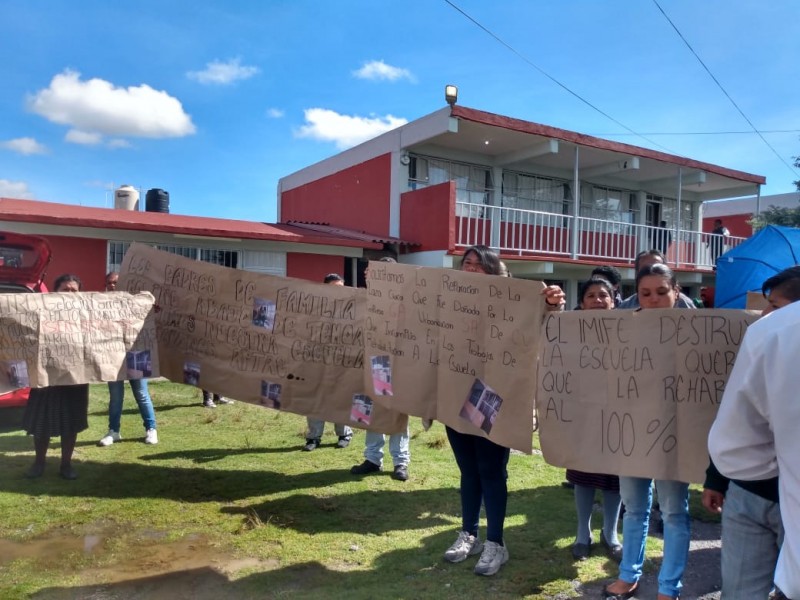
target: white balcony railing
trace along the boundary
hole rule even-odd
[[[653,248],[661,249],[670,265],[690,268],[711,269],[717,257],[742,242],[743,238],[684,230],[675,231],[644,225],[559,214],[462,202],[456,202],[456,245],[460,247],[482,244],[496,249],[503,253],[524,256],[561,257],[585,260],[602,260],[632,264],[638,252]]]

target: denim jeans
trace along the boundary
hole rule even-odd
[[[389,452],[392,457],[394,466],[407,466],[410,461],[409,439],[408,428],[404,433],[389,435]],[[385,441],[385,435],[367,430],[366,435],[364,455],[365,459],[375,464],[382,466]]]
[[[658,579],[658,593],[673,597],[678,597],[682,585],[681,580],[688,558],[690,539],[690,520],[688,512],[688,484],[676,481],[656,480],[655,484],[664,526],[664,534],[663,557]],[[629,583],[636,583],[641,576],[645,555],[645,547],[649,524],[649,518],[653,495],[652,486],[653,480],[634,477],[620,477],[620,491],[625,510],[623,521],[623,551],[619,578]]]
[[[447,435],[461,474],[460,487],[462,510],[462,530],[477,536],[481,506],[483,502],[486,513],[487,527],[486,539],[502,545],[507,503],[507,466],[510,450],[483,437],[460,433],[446,426]]]
[[[722,514],[722,597],[726,600],[748,600],[768,597],[773,585],[775,569],[784,534],[779,505],[750,492],[731,482],[725,497]]]
[[[145,429],[155,429],[156,425],[155,414],[146,379],[134,379],[129,381],[135,399],[138,405]],[[120,424],[125,390],[123,381],[108,382],[110,398],[109,409],[109,429],[118,433],[120,430]]]
[[[324,431],[325,421],[307,418],[307,428],[306,439],[320,439],[322,436]],[[340,424],[334,424],[335,434],[340,437],[351,437],[353,433],[352,429],[348,425]]]

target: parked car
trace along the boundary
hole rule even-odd
[[[45,239],[35,236],[12,233],[0,232],[0,293],[31,293],[48,291],[43,281],[46,271],[51,259],[51,248]],[[27,402],[29,394],[29,388],[21,388],[8,393],[0,395],[0,408],[24,406]],[[12,372],[17,368],[13,365],[3,365],[5,373],[0,375],[11,378]]]

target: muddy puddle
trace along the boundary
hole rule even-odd
[[[237,573],[245,569],[263,571],[278,568],[278,562],[251,558],[236,558],[214,546],[201,534],[191,534],[177,540],[168,539],[167,533],[153,530],[144,530],[125,535],[124,543],[120,543],[117,532],[94,532],[81,535],[70,533],[55,533],[22,542],[0,539],[0,568],[19,560],[32,561],[42,570],[63,572],[67,578],[77,567],[80,584],[76,587],[51,588],[43,590],[31,597],[41,599],[82,598],[100,600],[121,600],[131,598],[198,598],[227,597],[219,592],[228,586]]]

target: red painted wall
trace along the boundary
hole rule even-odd
[[[400,219],[400,238],[413,241],[422,244],[414,251],[445,250],[453,250],[455,243],[455,218],[456,196],[455,182],[452,181],[401,194]]]
[[[40,236],[46,238],[52,248],[52,258],[45,277],[45,282],[49,290],[54,291],[53,281],[62,274],[70,273],[74,274],[81,278],[84,291],[103,291],[105,286],[105,271],[107,263],[107,241],[102,239],[94,239],[59,236]]]
[[[389,234],[390,216],[389,218],[391,166],[390,154],[385,154],[294,189],[285,191],[281,195],[281,218],[283,222],[293,220],[326,223],[341,227],[385,235]]]
[[[703,218],[702,232],[711,233],[714,228],[714,219],[720,218],[730,232],[732,236],[748,238],[754,234],[751,226],[747,222],[752,218],[752,214],[743,214],[727,215],[722,217]]]
[[[330,273],[337,273],[344,277],[345,273],[346,259],[340,256],[299,253],[287,253],[287,276],[306,280],[318,283],[322,283],[325,276]]]

